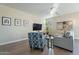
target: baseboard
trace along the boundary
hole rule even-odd
[[[27,38],[23,38],[25,39],[21,39],[12,41],[1,43],[0,44],[0,45],[4,45],[13,43],[25,40],[29,39]]]

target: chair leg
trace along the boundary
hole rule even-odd
[[[31,52],[33,51],[33,48],[30,48]]]
[[[41,48],[41,52],[42,51],[45,49]]]

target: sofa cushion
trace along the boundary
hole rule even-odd
[[[70,32],[66,32],[63,36],[67,38],[70,37]]]

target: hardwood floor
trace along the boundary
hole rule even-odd
[[[41,50],[31,50],[29,46],[29,42],[26,40],[23,41],[19,42],[6,45],[0,46],[0,54],[3,54],[7,55],[5,54],[12,55],[44,55],[48,53],[46,52],[46,50],[47,52],[46,47],[42,53]]]
[[[34,49],[32,50],[30,49],[28,40],[23,40],[25,41],[22,41],[10,44],[0,46],[0,55],[46,55],[51,54],[52,51],[52,55],[78,55],[79,53],[79,40],[75,40],[74,49],[74,51],[72,52],[66,50],[61,48],[55,47],[52,48],[54,49],[49,49],[46,47],[45,46],[44,51],[42,51],[39,49]],[[49,52],[49,53],[48,54],[48,52]]]

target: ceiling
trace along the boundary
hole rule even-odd
[[[61,3],[58,8],[57,11],[58,15],[68,14],[71,13],[75,12],[79,12],[79,3]]]
[[[22,11],[30,13],[34,15],[41,16],[39,17],[44,17],[46,15],[50,13],[50,9],[53,5],[53,3],[1,3],[1,5],[5,5],[13,8],[18,9]]]
[[[27,13],[27,12],[31,14],[36,15],[41,17],[47,17],[47,16],[50,16],[49,14],[50,14],[50,11],[51,11],[51,7],[54,7],[54,6],[56,3],[0,3],[1,5],[5,5],[9,7],[14,8],[23,11]],[[56,10],[56,15],[55,16],[57,16],[57,15],[63,15],[64,14],[72,13],[72,12],[79,12],[79,3],[59,3],[57,10]],[[54,8],[53,9],[54,9]]]

